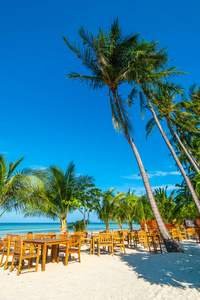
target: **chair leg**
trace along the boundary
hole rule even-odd
[[[1,267],[3,263],[4,253],[2,253],[1,262],[0,263],[0,267]]]
[[[78,253],[79,263],[81,263],[80,250]]]
[[[10,272],[14,271],[13,270],[14,263],[15,259],[13,254],[12,264],[11,265]]]
[[[126,253],[125,247],[124,243],[123,245],[124,253]]]
[[[36,266],[35,270],[37,273],[38,269],[39,257],[39,251],[38,249],[38,253],[36,261]]]
[[[19,276],[21,268],[22,262],[22,258],[20,258],[18,269],[17,276]]]
[[[7,269],[8,259],[9,259],[9,255],[7,254],[6,260],[4,268],[5,271]]]

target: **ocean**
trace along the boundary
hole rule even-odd
[[[24,235],[28,233],[28,232],[39,233],[55,232],[59,233],[60,231],[60,223],[0,223],[0,237],[4,237],[8,234],[6,233]],[[105,224],[106,223],[96,222],[90,222],[88,226],[88,232],[91,232],[91,230],[96,232],[106,229]],[[119,226],[115,223],[111,223],[110,226],[110,230],[118,230]],[[128,229],[128,225],[124,223],[123,228],[124,229]],[[134,228],[134,229],[138,229],[140,226],[136,224],[135,223]],[[68,231],[73,232],[73,229]],[[68,223],[69,226],[72,223]]]

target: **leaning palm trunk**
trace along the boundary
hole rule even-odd
[[[176,154],[172,146],[166,136],[158,119],[154,110],[148,97],[147,98],[148,105],[151,111],[157,125],[159,130],[160,130],[161,134],[165,141],[174,159],[182,174],[184,178],[189,189],[195,204],[199,214],[200,216],[200,203],[198,197],[190,180],[185,171]]]
[[[154,217],[157,223],[158,228],[163,239],[163,241],[168,252],[182,252],[182,251],[178,245],[176,244],[167,230],[160,214],[158,208],[149,180],[141,159],[136,147],[133,141],[130,137],[126,129],[125,123],[121,113],[120,107],[118,102],[118,98],[115,90],[112,90],[112,92],[118,115],[120,119],[125,136],[133,151],[139,167],[144,184],[147,195],[154,215]]]
[[[194,162],[193,158],[191,156],[184,145],[180,139],[178,135],[174,129],[168,117],[166,117],[168,126],[169,126],[173,133],[173,134],[177,140],[179,144],[183,150],[185,154],[196,171],[197,172],[199,172],[200,170]]]

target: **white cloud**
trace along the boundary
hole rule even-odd
[[[158,177],[163,177],[169,175],[176,175],[180,176],[182,174],[178,171],[165,172],[161,171],[154,171],[156,172],[147,173],[147,174],[149,178]],[[132,174],[134,175],[126,176],[121,176],[122,178],[131,179],[135,180],[142,179],[142,177],[136,174]]]

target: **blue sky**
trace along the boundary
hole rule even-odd
[[[94,175],[96,181],[96,185],[104,190],[114,186],[117,191],[126,191],[129,187],[135,190],[139,194],[144,191],[142,180],[138,176],[139,170],[132,152],[124,136],[116,133],[112,125],[108,94],[108,90],[89,90],[87,86],[74,81],[66,80],[66,73],[72,70],[84,74],[85,71],[80,62],[64,43],[62,36],[66,36],[70,41],[79,43],[78,31],[79,27],[83,26],[96,33],[99,27],[106,30],[117,16],[125,33],[141,33],[141,37],[150,40],[154,39],[160,42],[160,47],[167,46],[170,59],[170,66],[179,66],[179,70],[186,71],[188,75],[182,76],[177,80],[187,88],[194,82],[198,83],[200,64],[199,48],[200,44],[200,21],[199,16],[200,2],[196,0],[191,2],[180,0],[163,2],[155,0],[149,1],[104,1],[60,1],[44,0],[27,1],[1,0],[0,7],[1,47],[0,63],[1,135],[0,152],[4,154],[8,161],[16,161],[24,155],[25,159],[20,168],[41,166],[46,167],[52,164],[65,168],[72,159],[75,163],[77,173]],[[138,103],[133,108],[134,139],[150,178],[150,182],[154,188],[168,186],[169,190],[173,189],[175,184],[181,182],[181,177],[169,152],[157,130],[146,142],[145,135],[145,125],[151,115],[147,113],[145,119],[141,119]],[[1,222],[38,221],[38,218],[24,219],[20,214],[8,213],[1,218]],[[69,221],[82,218],[77,212],[69,216]],[[127,95],[130,90],[124,87],[123,94]],[[97,220],[94,215],[91,220]]]

